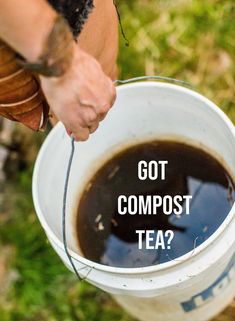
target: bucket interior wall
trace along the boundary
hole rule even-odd
[[[187,142],[192,141],[197,145],[202,144],[215,153],[221,155],[225,159],[231,173],[235,178],[235,152],[234,135],[218,113],[213,108],[211,102],[199,95],[181,87],[167,84],[148,82],[119,87],[117,98],[114,106],[97,131],[93,134],[87,142],[77,143],[71,173],[68,192],[67,225],[69,247],[78,253],[75,234],[73,230],[77,204],[85,183],[106,159],[110,157],[115,150],[123,147],[135,141],[142,141],[167,137],[173,139],[179,137]],[[37,178],[37,186],[39,205],[47,224],[57,237],[62,241],[62,232],[61,221],[64,181],[71,147],[70,140],[60,123],[53,131],[44,147],[42,159],[39,163]]]

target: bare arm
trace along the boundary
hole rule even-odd
[[[51,108],[55,114],[64,124],[68,133],[73,135],[76,140],[86,140],[93,131],[98,127],[99,123],[104,117],[112,105],[115,99],[115,89],[111,81],[103,72],[100,65],[94,58],[87,54],[74,44],[71,59],[71,64],[65,74],[59,77],[50,77],[41,76],[42,87]],[[46,42],[54,24],[55,18],[57,14],[45,0],[0,0],[0,37],[28,60],[32,62],[36,61],[41,55]]]
[[[0,38],[1,38],[10,45],[18,52],[27,59],[31,61],[37,60],[41,53],[41,51],[49,33],[52,28],[56,14],[52,7],[44,0],[0,0]]]

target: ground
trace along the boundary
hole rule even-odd
[[[24,156],[26,151],[19,148],[24,140],[24,136],[17,135],[11,153],[11,157],[7,165],[8,174],[7,181],[3,182],[4,178],[0,176],[1,181],[0,192],[0,310],[1,321],[111,321],[134,321],[112,301],[108,295],[84,282],[77,282],[76,277],[65,268],[48,243],[42,229],[37,220],[32,203],[31,192],[31,179],[33,164],[37,151],[46,134],[35,134],[26,145],[28,154],[26,162],[18,158]],[[235,69],[234,65],[235,49],[235,39],[234,35],[235,23],[235,5],[233,0],[134,0],[118,1],[121,18],[125,34],[129,41],[129,47],[125,46],[125,41],[120,36],[119,78],[125,79],[146,74],[168,76],[188,81],[201,93],[211,99],[227,113],[233,122],[235,121],[235,109],[234,105],[235,89]],[[231,321],[235,319],[235,302],[222,314],[212,321]]]

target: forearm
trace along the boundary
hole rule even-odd
[[[0,37],[25,58],[30,61],[36,61],[42,52],[46,41],[54,23],[55,18],[57,14],[49,4],[44,0],[0,0]]]
[[[64,19],[55,12],[45,0],[0,0],[0,39],[2,39],[25,58],[24,67],[31,71],[36,71],[40,76],[40,85],[44,93],[48,104],[59,120],[61,120],[65,126],[68,133],[73,135],[76,140],[84,140],[88,139],[90,133],[94,132],[114,102],[115,98],[115,88],[112,82],[104,73],[99,63],[91,56],[84,51],[80,49],[74,41],[70,28]],[[41,113],[38,123],[30,128],[41,128]],[[13,118],[21,122],[22,118]],[[21,116],[25,117],[25,113],[23,110]],[[98,16],[100,20],[104,16]],[[26,102],[28,107],[28,99]],[[30,109],[30,113],[34,111]],[[32,114],[28,115],[32,118]]]

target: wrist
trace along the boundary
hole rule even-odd
[[[59,77],[65,74],[65,73],[69,68],[72,62],[73,55],[75,42],[74,41],[73,36],[67,23],[61,15],[57,15],[54,20],[53,26],[50,32],[47,36],[42,47],[41,52],[37,60],[31,61],[26,61],[22,59],[18,59],[25,69],[47,77]]]

